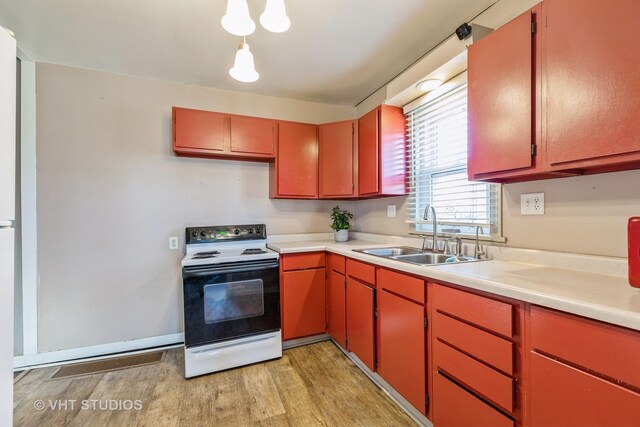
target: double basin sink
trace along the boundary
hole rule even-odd
[[[427,250],[422,250],[414,248],[401,246],[401,247],[374,248],[370,249],[354,249],[354,251],[367,254],[400,261],[420,265],[437,265],[478,261],[472,257],[466,256],[462,256],[448,255]]]

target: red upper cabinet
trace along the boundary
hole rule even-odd
[[[358,120],[358,179],[359,195],[363,197],[406,195],[406,132],[405,119],[401,108],[385,105],[381,105],[365,115]]]
[[[230,116],[229,121],[230,147],[230,152],[240,153],[257,154],[271,156],[275,154],[277,123],[273,120],[241,116]]]
[[[277,135],[277,122],[273,120],[220,113],[173,107],[172,111],[173,115],[172,129],[173,135],[173,150],[178,156],[221,158],[233,158],[245,160],[264,161],[272,161],[275,155],[275,146]]]
[[[271,168],[271,198],[295,198],[314,199],[318,197],[318,141],[317,136],[318,126],[309,124],[286,122],[278,122],[278,139],[276,159]]]
[[[573,168],[606,166],[629,162],[640,162],[640,56],[632,44],[629,32],[624,30],[635,28],[640,20],[640,3],[636,0],[550,0],[542,3],[547,16],[545,43],[546,127],[548,162],[556,168]],[[575,31],[574,23],[589,31]]]
[[[173,146],[174,150],[192,150],[211,151],[220,153],[224,151],[225,147],[224,142],[224,115],[220,113],[173,107]]]
[[[535,24],[540,13],[540,6],[535,7],[468,47],[468,173],[471,180],[486,177],[494,178],[504,176],[505,172],[514,171],[518,174],[532,174],[531,168],[536,166],[533,157],[537,134],[537,112],[535,108],[537,88]]]
[[[357,164],[356,160],[357,150],[357,121],[350,120],[339,122],[323,124],[319,126],[319,197],[332,199],[345,198],[353,198],[358,195],[357,182]]]

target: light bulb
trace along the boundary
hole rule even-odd
[[[416,85],[416,88],[422,91],[427,92],[431,91],[437,88],[443,84],[443,81],[439,79],[427,79],[420,82]]]
[[[260,22],[263,27],[269,31],[276,33],[281,33],[287,31],[291,25],[291,21],[287,16],[284,0],[267,0],[267,1],[264,13],[260,17]]]
[[[239,81],[248,83],[258,81],[259,75],[255,69],[253,56],[247,43],[241,43],[236,54],[234,66],[228,71],[232,78]]]
[[[237,36],[246,36],[252,34],[255,30],[255,23],[250,17],[247,0],[228,0],[227,4],[226,13],[221,20],[221,24],[226,31]]]

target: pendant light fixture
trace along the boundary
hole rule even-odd
[[[255,24],[250,15],[247,0],[228,0],[227,4],[226,13],[221,20],[221,24],[226,31],[237,36],[246,36],[252,34],[255,30]]]
[[[226,14],[222,17],[221,22],[224,29],[231,34],[244,37],[251,34],[255,31],[256,26],[250,15],[247,0],[227,0]],[[248,83],[258,81],[259,75],[255,68],[253,56],[244,38],[236,53],[234,64],[229,71],[230,76],[236,80]],[[279,33],[285,32],[289,29],[291,22],[286,13],[286,9],[284,0],[267,0],[266,6],[264,11],[260,18],[261,25],[270,32]]]
[[[255,69],[254,59],[249,46],[244,40],[239,46],[235,59],[234,66],[229,71],[230,76],[238,81],[248,83],[254,82],[259,79],[259,74]]]
[[[260,17],[260,22],[262,26],[270,32],[279,33],[287,31],[292,23],[286,14],[286,10],[284,0],[267,0],[267,1],[264,13]]]

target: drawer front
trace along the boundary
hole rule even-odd
[[[446,313],[487,329],[503,336],[511,338],[513,335],[513,306],[510,304],[440,285],[435,285],[433,292],[433,305],[436,310]]]
[[[398,273],[385,269],[379,268],[377,272],[376,284],[378,288],[382,288],[422,304],[425,304],[425,281],[421,279],[416,278],[403,274]]]
[[[351,259],[347,258],[346,263],[346,271],[348,276],[350,276],[375,287],[375,267],[371,265]]]
[[[473,395],[439,374],[435,374],[433,387],[434,403],[434,411],[435,425],[440,427],[514,427],[514,422]]]
[[[282,267],[284,271],[299,270],[318,268],[321,268],[325,266],[325,252],[315,252],[313,253],[309,253],[291,254],[283,255],[281,259]]]
[[[640,395],[631,391],[536,353],[531,353],[531,382],[528,400],[531,426],[567,427],[612,426],[640,426]]]
[[[640,332],[635,331],[539,307],[531,306],[531,347],[540,350],[570,362],[640,388]]]
[[[327,256],[327,262],[330,269],[337,272],[341,274],[345,274],[345,267],[346,261],[345,257],[337,254],[329,253]]]
[[[509,375],[513,374],[514,366],[513,343],[509,341],[486,332],[437,312],[435,313],[433,321],[433,332],[436,338],[440,339],[463,351],[468,353],[491,365]]]
[[[509,412],[513,412],[514,396],[514,387],[513,380],[505,375],[500,373],[485,365],[439,341],[436,341],[434,351],[434,365],[437,371],[443,371],[448,375],[470,388]]]

